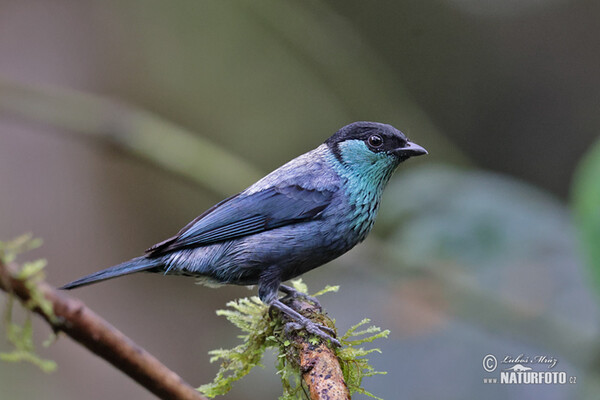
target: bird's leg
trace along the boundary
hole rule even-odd
[[[279,286],[279,291],[280,291],[287,295],[283,299],[289,298],[291,299],[298,298],[302,298],[312,303],[321,311],[322,307],[320,303],[316,298],[305,293],[300,292],[292,287],[283,284]]]
[[[333,345],[341,346],[341,344],[335,337],[335,331],[328,327],[316,323],[305,317],[295,310],[280,301],[277,296],[281,281],[280,271],[275,265],[262,272],[259,281],[259,298],[266,304],[284,313],[291,321],[285,324],[286,331],[304,329],[308,332],[325,340],[330,340]]]

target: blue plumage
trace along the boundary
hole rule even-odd
[[[398,164],[410,157],[427,153],[423,148],[411,142],[399,131],[389,125],[371,122],[357,122],[342,128],[317,148],[294,159],[263,178],[242,192],[219,203],[191,222],[176,235],[148,249],[145,255],[69,283],[62,288],[68,289],[135,272],[144,271],[195,276],[219,284],[258,285],[261,300],[276,307],[292,316],[315,334],[314,325],[278,300],[277,295],[281,282],[319,266],[343,254],[365,238],[374,223],[383,189]]]

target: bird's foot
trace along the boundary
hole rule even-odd
[[[271,305],[289,317],[292,320],[284,324],[284,329],[286,333],[292,330],[304,330],[310,334],[320,337],[321,339],[330,341],[334,346],[341,347],[341,342],[335,338],[336,334],[335,330],[329,327],[316,323],[305,317],[290,307],[284,304],[279,300],[274,300]]]
[[[342,346],[339,340],[335,338],[335,331],[328,327],[314,322],[310,320],[305,318],[304,320],[299,322],[291,321],[285,324],[284,327],[285,332],[287,333],[294,330],[304,330],[310,334],[317,336],[326,341],[330,341],[334,346],[338,347]]]
[[[320,303],[316,298],[305,293],[300,292],[292,287],[285,285],[279,285],[279,291],[283,292],[286,296],[282,299],[289,299],[302,298],[314,304],[319,311],[322,311],[322,307]]]

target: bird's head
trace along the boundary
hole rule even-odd
[[[325,143],[342,167],[351,173],[370,177],[377,176],[388,177],[400,163],[411,157],[428,154],[424,148],[408,140],[404,134],[391,125],[373,122],[355,122],[342,128],[329,138]]]

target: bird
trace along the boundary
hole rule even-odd
[[[290,161],[267,175],[241,192],[223,200],[207,210],[185,226],[175,235],[147,249],[143,255],[86,276],[64,285],[61,289],[70,289],[138,272],[147,272],[191,276],[206,284],[257,285],[260,300],[267,305],[280,311],[288,316],[294,329],[303,329],[339,345],[333,331],[308,319],[280,300],[279,291],[288,296],[305,296],[283,283],[341,256],[366,238],[374,224],[383,191],[396,168],[410,157],[428,154],[424,148],[411,141],[399,130],[388,124],[375,122],[359,121],[342,127],[318,147]]]

